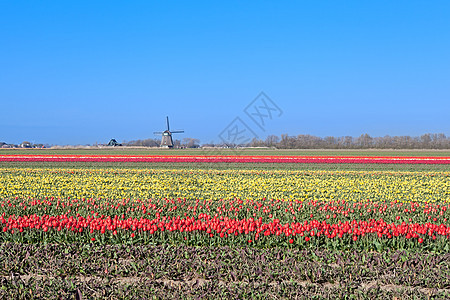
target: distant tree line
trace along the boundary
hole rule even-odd
[[[367,134],[363,134],[357,138],[349,136],[337,137],[330,136],[322,138],[317,136],[307,135],[288,136],[287,134],[282,134],[281,137],[273,135],[268,136],[265,140],[258,139],[254,139],[247,145],[251,147],[273,147],[281,149],[368,149],[372,148],[377,149],[450,149],[450,138],[443,133],[435,134],[428,133],[417,137],[405,136],[391,136],[387,135],[383,137],[372,137]]]
[[[203,147],[219,147],[223,148],[246,147],[268,147],[280,149],[450,149],[450,137],[446,137],[444,133],[432,134],[429,133],[414,137],[408,136],[396,136],[372,137],[368,134],[363,134],[358,137],[345,136],[339,137],[328,136],[323,138],[311,135],[304,135],[290,136],[283,134],[280,136],[270,135],[264,140],[255,138],[250,142],[246,144],[234,144],[218,143],[220,144],[210,143],[201,145]],[[160,138],[154,139],[149,139],[125,141],[121,144],[124,146],[137,147],[159,147],[161,142]],[[174,148],[200,148],[200,139],[192,138],[183,138],[183,140],[173,140]],[[47,148],[51,145],[37,144],[26,141],[19,145],[9,144],[0,141],[0,148]]]
[[[137,139],[139,140],[126,141],[122,142],[123,146],[128,146],[151,147],[159,147],[161,142],[160,139],[152,139],[148,138],[150,139],[142,139],[144,140]]]

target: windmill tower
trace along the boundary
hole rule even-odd
[[[173,148],[173,144],[172,135],[174,133],[184,133],[184,131],[182,130],[174,131],[170,131],[169,122],[169,120],[167,116],[166,118],[167,128],[165,131],[161,132],[154,132],[154,134],[161,134],[162,136],[161,143],[160,147],[167,148]]]

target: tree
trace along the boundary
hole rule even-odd
[[[199,142],[200,144],[200,140],[199,139],[191,138],[183,138],[182,145],[186,147],[187,148],[196,148],[200,147]]]
[[[266,146],[271,147],[272,147],[276,146],[280,139],[278,136],[273,135],[269,135],[266,139],[265,142]]]

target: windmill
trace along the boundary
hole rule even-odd
[[[169,122],[169,120],[167,116],[166,118],[167,128],[168,129],[162,132],[154,132],[154,134],[161,134],[162,136],[161,143],[160,147],[169,148],[173,148],[173,144],[172,135],[174,133],[184,133],[184,131],[182,130],[174,131],[170,131]]]

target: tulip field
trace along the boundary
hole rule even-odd
[[[192,299],[250,298],[291,299],[315,298],[391,299],[450,299],[450,156],[388,155],[246,155],[126,155],[84,154],[80,155],[4,154],[0,154],[0,299],[123,299],[171,298]]]

